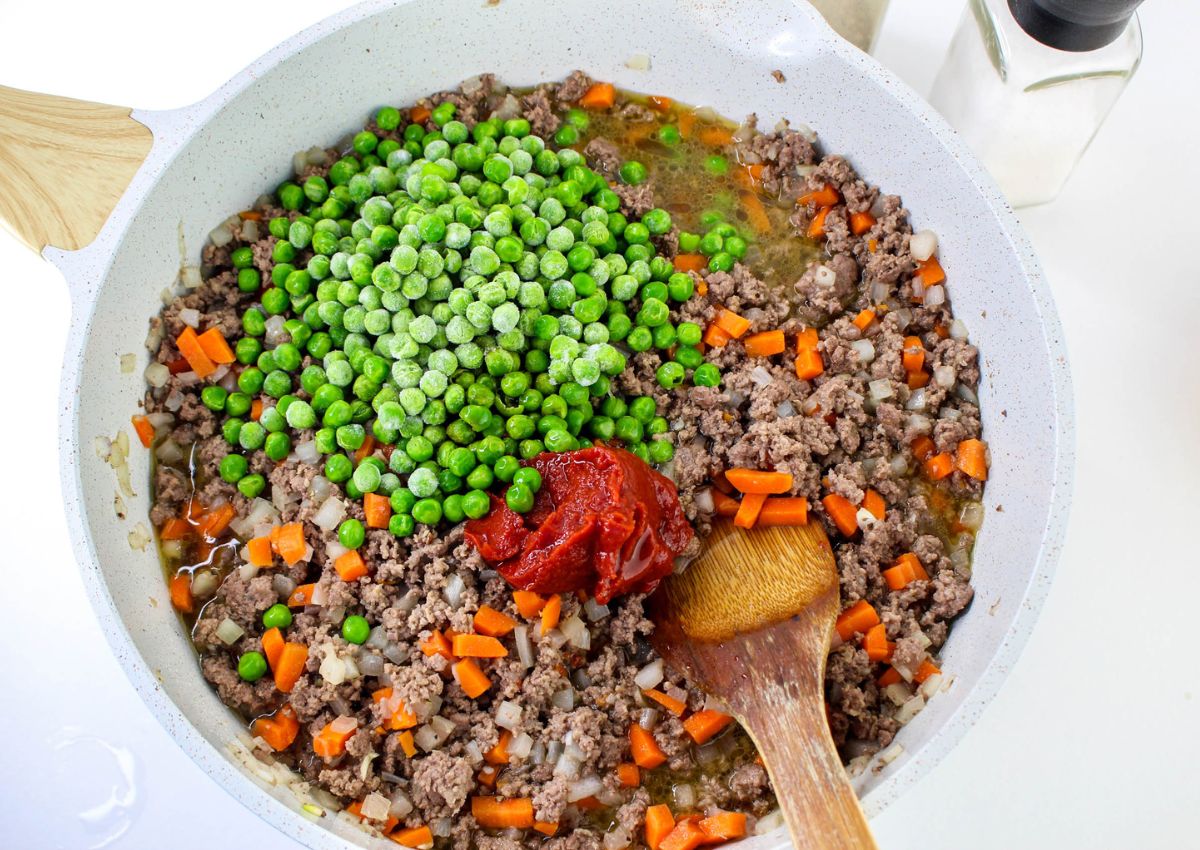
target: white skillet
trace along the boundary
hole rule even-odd
[[[868,815],[879,812],[935,765],[975,721],[1013,666],[1047,592],[1063,537],[1074,466],[1071,386],[1061,328],[1034,253],[995,186],[949,128],[905,85],[831,32],[807,4],[790,0],[500,0],[411,0],[363,3],[304,31],[263,56],[202,102],[171,112],[132,111],[0,89],[0,218],[66,275],[72,298],[72,328],[63,369],[60,424],[63,485],[74,548],[97,616],[132,684],[183,750],[234,797],[292,837],[315,849],[379,843],[339,820],[304,813],[292,792],[243,769],[229,747],[243,729],[201,678],[189,643],[170,607],[154,549],[132,550],[128,536],[149,512],[149,457],[135,442],[130,463],[136,498],[127,498],[125,520],[114,513],[115,474],[93,451],[94,438],[126,432],[143,390],[147,320],[161,307],[160,292],[177,278],[182,262],[196,264],[208,231],[287,176],[294,151],[334,142],[382,103],[401,105],[486,70],[515,85],[558,79],[576,67],[624,87],[711,106],[733,118],[755,110],[767,128],[784,116],[816,127],[827,151],[847,152],[866,179],[903,196],[915,227],[937,231],[951,299],[982,353],[984,428],[993,456],[986,520],[975,551],[975,603],[954,627],[941,664],[953,684],[902,730],[888,764],[878,764],[855,781]],[[783,828],[741,843],[754,848],[785,847]],[[132,374],[120,371],[121,354],[138,357]],[[73,191],[54,193],[52,182],[65,176]],[[69,209],[56,206],[54,197],[74,199]]]

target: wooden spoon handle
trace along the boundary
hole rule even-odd
[[[820,700],[774,700],[770,688],[760,689],[762,709],[744,718],[767,766],[796,850],[876,850],[876,845],[832,740]]]
[[[95,238],[150,150],[153,136],[148,128],[131,117],[130,109],[0,87],[0,222],[24,243],[37,252],[49,245],[72,251],[85,246]]]

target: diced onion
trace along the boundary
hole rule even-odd
[[[908,417],[906,425],[907,429],[916,434],[928,434],[932,432],[932,420],[926,415],[919,413],[913,413]]]
[[[894,682],[884,687],[883,691],[884,695],[893,703],[898,706],[902,705],[912,697],[912,692],[908,685],[902,682]]]
[[[222,224],[209,233],[209,239],[215,247],[223,247],[231,242],[233,238],[232,232],[226,225]]]
[[[945,292],[945,288],[940,284],[929,287],[926,291],[924,297],[924,302],[926,306],[938,306],[944,303],[946,299]]]
[[[171,465],[179,463],[183,458],[183,454],[179,445],[172,440],[168,438],[156,447],[155,451],[155,455],[158,460],[166,464]]]
[[[897,711],[895,715],[895,719],[899,724],[903,725],[909,722],[918,713],[925,707],[925,698],[919,695],[916,695],[902,705]]]
[[[571,677],[571,681],[577,690],[584,690],[590,686],[592,682],[585,669],[581,667],[572,672]]]
[[[795,416],[796,412],[794,405],[790,400],[785,400],[776,406],[776,414],[779,418],[784,419]]]
[[[407,793],[404,789],[398,789],[391,795],[389,811],[390,815],[399,819],[405,818],[413,809],[413,805]]]
[[[219,581],[215,573],[210,570],[202,570],[195,573],[192,578],[191,584],[191,588],[193,595],[199,598],[206,598],[211,595],[217,588]]]
[[[661,657],[641,668],[635,676],[635,683],[641,690],[647,690],[656,687],[664,679],[664,663]]]
[[[180,274],[180,279],[183,285],[189,289],[194,289],[199,287],[202,282],[201,271],[199,267],[190,265],[181,267]]]
[[[602,839],[603,850],[622,850],[633,843],[631,839],[629,831],[624,827],[618,825],[608,830],[604,835]]]
[[[521,624],[516,627],[514,631],[515,642],[518,656],[522,665],[527,668],[532,668],[535,663],[535,659],[527,625]]]
[[[632,55],[625,63],[626,67],[632,70],[639,71],[646,71],[650,70],[651,64],[651,59],[648,54],[641,53]]]
[[[309,485],[309,495],[313,503],[322,503],[333,491],[332,484],[324,476],[318,475],[313,477]]]
[[[575,692],[573,688],[568,687],[555,692],[551,697],[551,704],[555,707],[565,711],[569,711],[573,709],[575,705]]]
[[[870,382],[868,385],[870,397],[877,402],[887,399],[894,395],[891,384],[888,379],[878,379]]]
[[[915,261],[924,262],[934,255],[938,246],[937,236],[932,230],[925,229],[915,232],[910,238],[909,245],[910,253]]]
[[[581,765],[581,760],[564,752],[558,759],[553,772],[554,775],[566,779],[574,779],[578,776]]]
[[[895,322],[898,330],[904,330],[912,321],[912,312],[909,308],[906,307],[895,310],[890,314]]]
[[[446,817],[433,819],[430,823],[431,833],[437,837],[443,838],[447,837],[451,834],[453,826],[453,819]]]
[[[773,379],[771,374],[763,365],[756,365],[752,370],[750,374],[750,378],[753,383],[760,387],[766,386],[772,383]]]
[[[588,597],[584,604],[584,608],[585,614],[590,622],[596,622],[603,619],[608,616],[611,612],[608,606],[600,604],[593,597]]]
[[[870,292],[870,298],[873,303],[880,304],[886,302],[890,295],[890,289],[888,284],[878,281],[871,283]]]
[[[674,786],[673,791],[674,802],[677,809],[688,810],[694,807],[696,803],[696,792],[694,786],[689,783],[679,783]]]
[[[296,445],[295,450],[295,454],[298,460],[309,465],[316,465],[320,460],[320,453],[317,448],[314,440],[306,440]]]
[[[319,673],[326,682],[333,685],[340,685],[347,679],[345,666],[334,650],[332,644],[326,644],[321,647],[324,651],[324,657],[319,667]]]
[[[200,312],[193,308],[184,308],[179,311],[179,317],[182,322],[194,329],[199,327],[200,319]]]
[[[378,677],[383,674],[385,664],[384,660],[381,656],[374,653],[365,653],[358,659],[358,668],[364,676]]]
[[[567,792],[567,802],[574,802],[593,796],[603,791],[603,781],[597,776],[592,773],[569,784]]]
[[[355,731],[358,726],[358,721],[355,717],[349,716],[339,716],[329,724],[331,731],[341,734]]]
[[[503,700],[497,707],[495,718],[495,722],[498,727],[512,731],[516,730],[520,723],[522,712],[521,706],[508,700]]]
[[[465,583],[461,575],[456,573],[450,577],[443,591],[444,596],[451,607],[456,608],[460,605],[465,589]]]
[[[660,712],[654,708],[645,708],[639,710],[635,713],[635,717],[637,724],[647,731],[652,731],[657,724]]]
[[[814,282],[819,286],[826,288],[832,288],[836,283],[836,273],[829,267],[820,263],[814,270]]]
[[[911,392],[908,400],[905,405],[906,410],[913,411],[923,411],[926,407],[926,393],[924,387],[920,387]]]
[[[954,386],[956,379],[956,372],[953,366],[946,365],[939,365],[933,369],[933,380],[936,385],[944,389],[949,389]]]
[[[693,498],[694,503],[699,511],[706,513],[713,513],[715,510],[715,504],[710,488],[705,488],[696,492]]]
[[[216,630],[216,636],[227,645],[231,645],[237,642],[245,633],[243,629],[232,620],[227,617],[221,621]]]
[[[271,345],[277,345],[283,342],[290,340],[290,335],[284,327],[284,318],[280,315],[275,315],[266,320],[264,340]]]
[[[321,505],[313,517],[312,522],[318,527],[325,531],[330,531],[337,527],[345,517],[346,513],[345,503],[338,497],[331,494]]]
[[[972,531],[978,531],[983,524],[984,514],[984,509],[982,503],[975,501],[964,503],[960,512],[959,519],[960,524]]]
[[[968,338],[968,331],[964,322],[959,319],[953,319],[950,324],[949,329],[950,338],[964,343]]]
[[[865,507],[859,507],[856,513],[856,517],[859,527],[866,529],[875,524],[877,520],[874,514]]]
[[[272,578],[272,588],[279,597],[287,597],[293,592],[296,586],[296,582],[288,576],[281,573],[276,573]]]
[[[573,614],[561,622],[559,627],[571,645],[584,650],[590,649],[590,634],[587,627],[577,615]]]
[[[391,799],[373,791],[363,798],[360,811],[362,817],[374,820],[384,821],[389,817],[392,804]]]
[[[170,376],[170,369],[164,364],[155,362],[149,364],[144,371],[144,376],[148,384],[152,387],[157,388],[161,388],[165,386],[169,380]]]
[[[532,750],[533,744],[533,739],[526,733],[522,732],[514,736],[509,743],[508,750],[510,756],[520,760],[528,758]]]
[[[754,829],[754,834],[759,835],[765,835],[778,829],[781,829],[784,825],[784,819],[780,809],[774,809],[757,820]]]

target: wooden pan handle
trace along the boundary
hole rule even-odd
[[[25,244],[39,253],[48,245],[67,250],[77,250],[93,241],[149,152],[153,139],[149,129],[131,117],[131,109],[0,87],[0,222]]]

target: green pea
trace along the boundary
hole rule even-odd
[[[532,510],[534,503],[534,494],[529,487],[523,484],[514,484],[507,489],[505,496],[505,500],[509,508],[515,512],[520,513],[526,513]]]
[[[264,627],[268,629],[272,628],[287,629],[292,623],[293,619],[292,614],[288,606],[282,603],[276,603],[267,609],[262,616],[262,623]]]
[[[647,179],[647,169],[642,163],[631,160],[623,163],[619,169],[619,175],[622,181],[629,185],[639,185]]]
[[[441,521],[443,513],[442,505],[435,498],[424,498],[417,501],[414,505],[412,509],[411,515],[414,521],[430,526],[435,525]]]
[[[268,671],[267,661],[262,654],[256,651],[249,651],[241,655],[238,661],[238,674],[241,679],[247,682],[255,682],[262,678]]]
[[[515,474],[521,467],[517,458],[511,455],[505,455],[497,459],[493,467],[493,471],[495,478],[503,482],[508,482],[512,481]]]
[[[338,528],[338,538],[342,545],[349,549],[358,549],[365,541],[365,530],[361,522],[354,518],[349,518],[341,522]]]
[[[403,538],[410,536],[415,532],[415,523],[413,517],[409,514],[395,513],[389,520],[388,530],[396,537]]]
[[[674,446],[668,439],[657,439],[649,441],[647,449],[650,462],[658,464],[669,462],[673,457],[675,452]]]
[[[222,460],[219,465],[219,474],[222,479],[228,483],[235,484],[243,477],[245,476],[248,470],[248,462],[244,456],[236,454],[228,454]]]
[[[462,521],[466,517],[462,507],[463,495],[455,493],[446,497],[442,503],[443,516],[449,523],[457,523]]]
[[[542,488],[542,477],[536,468],[530,467],[523,467],[515,472],[513,478],[513,484],[519,484],[524,485],[529,488],[531,492],[536,494]]]
[[[705,363],[695,369],[693,376],[693,382],[698,386],[714,387],[719,385],[720,381],[720,374],[718,368],[714,365],[710,363]]]
[[[237,482],[237,486],[240,493],[247,499],[253,499],[261,494],[265,488],[266,484],[265,478],[259,474],[248,474],[242,478]]]
[[[360,615],[350,615],[343,620],[342,627],[342,636],[347,642],[358,645],[364,644],[370,634],[370,626],[367,620]]]
[[[344,455],[338,454],[333,454],[327,460],[325,466],[325,477],[334,483],[341,483],[349,480],[353,472],[353,464],[349,458]]]

